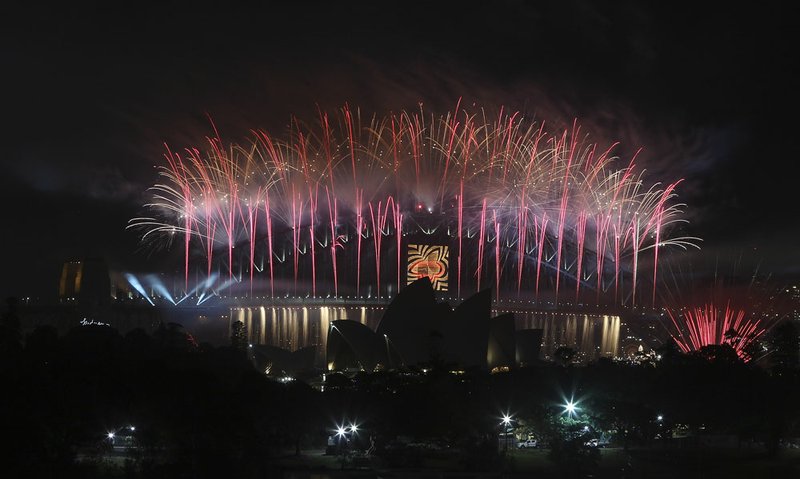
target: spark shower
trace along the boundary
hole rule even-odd
[[[365,117],[360,110],[346,106],[332,114],[321,111],[311,124],[294,119],[283,137],[253,129],[245,142],[226,143],[216,129],[199,145],[176,150],[166,144],[160,180],[150,188],[146,214],[131,220],[129,226],[140,232],[143,240],[153,245],[182,247],[185,293],[216,274],[246,287],[250,295],[274,296],[288,294],[386,297],[404,285],[406,244],[447,244],[450,248],[450,289],[459,299],[490,286],[496,295],[542,301],[545,291],[553,302],[636,304],[645,301],[655,304],[659,258],[663,249],[695,247],[699,239],[678,235],[684,207],[676,198],[680,181],[648,184],[636,163],[637,154],[623,160],[616,156],[617,143],[602,145],[590,141],[577,122],[562,130],[549,132],[544,122],[529,121],[518,112],[459,109],[460,101],[453,112],[438,117],[421,110]]]

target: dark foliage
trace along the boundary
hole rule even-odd
[[[256,370],[241,343],[223,347],[197,346],[178,325],[164,325],[152,334],[137,329],[123,335],[106,326],[82,326],[60,337],[52,327],[40,327],[21,339],[14,308],[3,314],[0,416],[6,438],[2,459],[7,477],[99,477],[109,472],[99,459],[110,452],[109,432],[121,432],[135,424],[135,449],[116,472],[118,477],[270,477],[276,473],[276,457],[313,447],[323,449],[334,425],[346,420],[361,424],[364,436],[353,438],[352,447],[360,450],[374,445],[374,454],[391,467],[420,467],[429,451],[450,451],[463,471],[495,470],[504,463],[498,436],[502,413],[513,413],[515,432],[531,435],[551,449],[550,457],[566,476],[593,474],[601,457],[586,444],[604,430],[614,444],[630,449],[672,441],[696,445],[707,435],[735,437],[738,444],[762,444],[766,451],[776,452],[785,439],[800,436],[800,390],[796,364],[789,353],[796,348],[796,332],[779,330],[775,340],[786,351],[769,370],[741,361],[729,346],[712,347],[687,356],[668,344],[659,351],[661,359],[653,363],[632,364],[601,360],[584,367],[569,365],[568,350],[560,361],[494,374],[473,368],[456,374],[440,360],[424,370],[327,375],[323,393],[300,381],[276,382]],[[578,408],[573,416],[564,413],[564,402],[573,398]]]

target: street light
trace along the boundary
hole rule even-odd
[[[512,418],[508,413],[504,413],[502,419],[502,423],[501,423],[504,427],[504,437],[505,435],[504,444],[504,454],[508,449],[508,431],[510,424],[511,426]]]
[[[571,417],[575,414],[578,409],[579,411],[579,409],[576,404],[573,400],[568,400],[567,403],[563,405],[564,407],[564,412],[565,412]]]
[[[344,449],[342,446],[342,438],[346,438],[347,430],[344,426],[340,425],[336,425],[336,433],[338,440],[338,446],[341,464],[341,469],[344,469],[345,458],[344,453]]]

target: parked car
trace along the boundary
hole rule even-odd
[[[517,447],[519,448],[517,449],[532,448],[536,448],[537,446],[537,441],[534,439],[529,439],[518,443]]]

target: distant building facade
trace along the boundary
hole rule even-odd
[[[102,259],[92,258],[78,260],[68,261],[63,264],[59,282],[59,300],[63,303],[74,303],[86,308],[110,306],[111,300],[111,281],[108,267]]]

